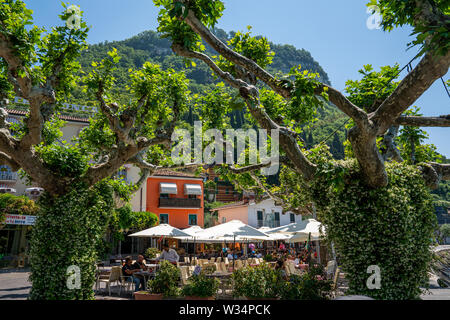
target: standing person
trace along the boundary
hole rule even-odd
[[[175,250],[171,248],[166,244],[163,246],[163,250],[159,257],[156,258],[157,261],[162,260],[166,260],[174,264],[179,261],[179,256]]]
[[[144,286],[144,282],[134,273],[141,271],[141,268],[136,268],[136,265],[132,263],[132,258],[128,255],[125,259],[125,263],[122,268],[122,272],[125,277],[126,277],[126,281],[133,282],[134,282],[135,286],[135,290],[133,291],[139,291],[139,287],[141,287],[143,291],[144,290],[145,290]]]

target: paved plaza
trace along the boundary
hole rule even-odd
[[[0,270],[0,300],[26,300],[29,292],[31,288],[31,284],[28,280],[29,274],[28,270],[8,270],[10,271]],[[426,294],[422,295],[422,299],[427,300],[450,300],[450,288],[440,288],[437,284],[437,279],[430,279],[430,294]],[[126,297],[118,298],[117,293],[113,292],[113,297],[102,296],[98,296],[97,299],[102,300],[107,300],[111,299],[118,300],[126,299]]]

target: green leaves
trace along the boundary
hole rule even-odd
[[[30,248],[31,276],[32,288],[30,294],[30,300],[85,300],[94,299],[94,293],[92,289],[95,283],[95,264],[99,259],[97,249],[102,240],[112,213],[113,203],[113,196],[111,187],[106,183],[102,182],[89,189],[82,185],[76,183],[70,192],[63,196],[54,198],[46,194],[40,197],[39,204],[40,208],[37,220],[33,227]],[[80,268],[81,285],[80,289],[69,289],[67,285],[67,267],[74,265]],[[51,264],[51,272],[49,272],[49,264]]]
[[[318,218],[325,226],[328,240],[334,243],[349,283],[349,294],[367,295],[377,299],[393,299],[397,300],[418,298],[421,292],[421,287],[426,287],[432,254],[430,248],[434,234],[436,220],[429,191],[425,185],[420,172],[417,168],[406,164],[390,163],[386,165],[390,184],[385,188],[372,189],[366,186],[361,178],[361,173],[356,161],[337,162],[344,170],[344,175],[337,171],[337,176],[344,182],[340,188],[335,188],[335,181],[327,170],[323,171],[316,181],[311,184],[312,197],[317,205]],[[381,290],[369,290],[365,284],[368,278],[367,269],[371,264],[381,267]]]
[[[13,0],[5,0],[0,5],[0,33],[14,44],[14,54],[18,56],[25,63],[19,66],[18,75],[23,77],[25,72],[29,72],[32,66],[37,62],[36,47],[41,41],[40,37],[44,30],[35,26],[29,28],[28,26],[32,24],[32,10],[26,8],[25,2]]]
[[[155,278],[149,281],[148,285],[151,293],[158,294],[162,294],[166,297],[175,297],[179,295],[178,285],[180,274],[180,270],[165,259],[160,262],[160,267],[156,273]]]
[[[238,297],[246,297],[252,299],[273,298],[277,298],[281,296],[285,282],[285,281],[282,277],[280,270],[274,270],[269,265],[264,263],[255,267],[247,267],[234,271],[232,277],[234,281],[233,296]]]
[[[198,275],[194,275],[189,278],[188,284],[183,287],[182,292],[184,296],[199,297],[210,297],[214,296],[217,292],[219,288],[220,283],[219,279],[211,277],[206,277],[202,269],[202,273]]]
[[[41,145],[36,147],[36,151],[42,159],[46,167],[62,177],[66,177],[70,178],[81,177],[85,174],[89,166],[89,161],[90,157],[81,150],[77,145],[73,145],[66,143],[61,145],[56,143],[51,145]]]
[[[318,78],[320,77],[318,73],[311,73],[306,70],[301,71],[301,65],[296,68],[292,68],[288,76],[283,79],[285,80],[294,78],[289,85],[291,89],[292,97],[286,109],[286,115],[289,119],[294,120],[300,124],[312,123],[316,120],[315,118],[318,108],[323,108],[328,100],[328,95],[325,89],[319,98],[316,94],[316,89],[320,84]]]
[[[228,46],[238,53],[256,62],[261,68],[265,68],[271,64],[272,64],[275,53],[271,49],[267,38],[263,37],[256,37],[251,35],[251,26],[248,26],[248,32],[244,33],[240,32],[236,32],[233,37],[228,42]],[[243,76],[239,74],[239,71],[234,64],[220,55],[216,63],[224,72],[230,72],[233,76],[239,78]]]
[[[438,14],[442,16],[450,13],[448,0],[434,0],[412,1],[404,0],[400,1],[388,0],[371,0],[367,5],[368,7],[373,6],[377,6],[380,10],[383,19],[381,24],[384,31],[391,31],[396,27],[410,24],[413,28],[412,36],[416,36],[415,40],[408,44],[409,48],[417,45],[421,46],[421,54],[430,51],[434,51],[438,54],[445,55],[448,51],[450,47],[450,34],[448,30],[450,29],[450,22],[446,19],[433,15]],[[431,17],[431,21],[424,21],[424,17]]]
[[[358,72],[363,76],[361,80],[357,81],[349,80],[346,83],[346,87],[345,91],[349,94],[349,100],[366,111],[372,112],[371,108],[373,107],[375,102],[379,104],[392,94],[398,85],[398,82],[392,81],[397,78],[400,70],[399,65],[396,63],[393,67],[389,66],[385,66],[381,67],[379,72],[374,71],[371,64],[365,66]]]

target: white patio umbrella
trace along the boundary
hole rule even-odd
[[[214,240],[234,240],[238,241],[251,240],[272,240],[267,234],[256,229],[238,220],[232,220],[232,221],[214,226],[196,234],[197,239]]]
[[[190,237],[189,233],[184,232],[177,228],[171,226],[167,224],[161,224],[159,225],[142,231],[129,235],[131,237],[141,237],[145,238],[152,237],[160,237],[162,236],[170,238],[181,237]]]
[[[299,242],[308,240],[308,236],[311,232],[311,240],[319,240],[321,235],[320,230],[322,227],[321,223],[314,219],[308,219],[297,223],[291,223],[291,224],[275,228],[267,232],[268,236],[275,235],[286,235],[291,236],[287,240],[294,242]],[[324,233],[324,231],[321,232]]]
[[[194,245],[194,254],[195,252],[195,246],[196,238],[196,234],[203,231],[204,229],[199,226],[193,226],[182,230],[182,232],[184,232],[188,234],[190,236],[186,237],[174,237],[184,242],[188,242],[189,243],[191,239]]]
[[[272,240],[268,235],[238,220],[232,220],[232,221],[214,226],[196,234],[200,239],[220,241],[222,242],[229,241],[233,241],[233,247],[235,248],[236,241],[241,242],[239,241],[260,240]],[[235,260],[233,258],[233,270]]]

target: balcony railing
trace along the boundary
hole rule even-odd
[[[3,172],[0,171],[0,181],[17,181],[17,173],[13,172],[7,172],[9,171]]]
[[[181,198],[159,198],[159,207],[174,208],[201,208],[201,199]]]

